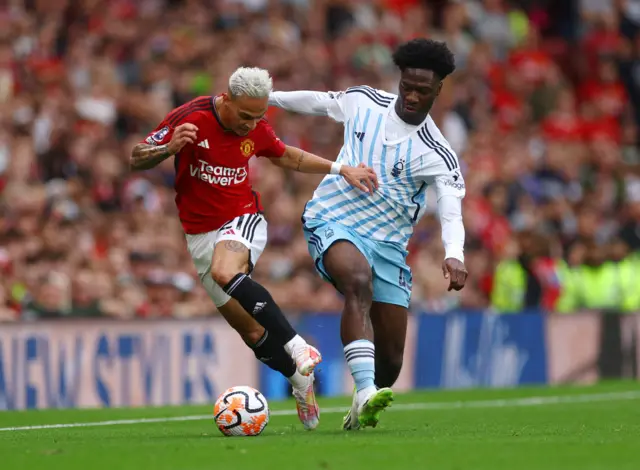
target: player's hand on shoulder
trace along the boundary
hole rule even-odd
[[[190,123],[185,123],[177,126],[168,145],[168,150],[175,155],[186,145],[190,143],[192,144],[196,142],[198,127]]]
[[[374,170],[362,163],[357,167],[353,167],[345,165],[342,166],[340,173],[347,182],[353,186],[367,193],[373,193],[378,187],[378,181],[377,176]]]
[[[454,258],[448,258],[443,261],[442,268],[445,279],[449,280],[449,284],[448,291],[454,290],[458,291],[462,289],[465,285],[468,274],[468,272],[463,262]]]

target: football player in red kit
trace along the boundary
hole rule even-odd
[[[267,290],[249,277],[250,273],[265,247],[267,240],[267,222],[263,216],[259,194],[252,190],[249,180],[249,160],[254,156],[269,158],[277,166],[305,173],[322,174],[340,174],[352,185],[371,193],[377,186],[376,174],[367,167],[352,167],[332,162],[281,142],[263,118],[268,108],[268,98],[272,88],[272,79],[266,70],[254,68],[240,68],[230,77],[228,91],[220,95],[200,97],[173,110],[145,140],[134,147],[130,160],[132,170],[147,170],[174,155],[176,203],[189,250],[203,285],[223,316],[253,350],[257,358],[289,379],[297,402],[298,414],[305,428],[314,429],[319,424],[319,411],[313,389],[313,370],[321,360],[320,353],[297,334]]]

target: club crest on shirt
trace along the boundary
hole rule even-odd
[[[151,139],[156,142],[161,142],[165,138],[169,131],[169,127],[165,126],[159,130],[151,136]]]
[[[391,175],[396,178],[399,177],[404,169],[404,165],[405,163],[404,159],[399,159],[394,165],[392,170],[391,171]]]
[[[254,142],[250,139],[246,139],[242,141],[240,145],[240,149],[243,155],[248,158],[252,156],[254,154],[255,146]]]

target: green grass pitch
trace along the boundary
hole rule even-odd
[[[346,409],[350,399],[328,399],[320,401],[324,411],[319,429],[313,432],[305,432],[295,416],[293,402],[270,403],[274,415],[262,436],[251,438],[230,438],[222,436],[210,418],[211,406],[141,409],[61,410],[0,413],[0,466],[1,470],[44,469],[85,470],[89,469],[122,470],[312,469],[359,470],[420,469],[455,470],[614,470],[640,470],[640,384],[633,382],[616,382],[589,387],[533,388],[509,390],[478,390],[423,392],[398,395],[393,407],[383,415],[378,428],[346,433],[341,430],[342,409]],[[68,424],[75,426],[19,430],[8,428]],[[98,426],[75,427],[80,423],[104,423]],[[152,422],[137,422],[145,419],[156,419]]]

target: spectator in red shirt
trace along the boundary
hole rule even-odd
[[[618,20],[616,15],[608,14],[603,14],[594,20],[594,29],[587,33],[583,41],[582,46],[586,59],[587,73],[596,73],[598,66],[599,57],[607,56],[611,57],[617,54],[623,42],[623,40],[618,28]]]
[[[486,203],[482,206],[486,216],[486,222],[481,232],[481,239],[486,248],[490,250],[494,253],[500,253],[506,244],[511,235],[511,229],[506,214],[508,203],[508,192],[506,187],[501,184],[495,184],[486,189]]]
[[[581,101],[593,104],[606,116],[615,117],[620,117],[625,109],[628,99],[628,95],[622,83],[619,79],[617,65],[613,57],[605,57],[598,60],[597,72],[597,76],[584,82],[580,88],[579,94]]]
[[[530,28],[528,33],[525,39],[521,45],[513,50],[508,59],[508,64],[510,72],[529,85],[535,85],[541,83],[547,74],[550,67],[552,67],[553,63],[548,53],[541,49],[539,42],[539,34],[534,28]]]
[[[578,141],[582,138],[583,132],[582,122],[576,110],[576,104],[574,94],[570,89],[566,88],[560,92],[558,97],[555,110],[542,122],[541,126],[544,136],[548,139],[562,141]]]
[[[493,108],[497,118],[499,126],[502,131],[508,132],[520,127],[528,116],[528,108],[523,97],[524,92],[523,87],[523,83],[517,75],[508,73],[504,78],[504,87],[500,87],[493,90],[492,99]]]
[[[602,139],[615,142],[619,142],[621,137],[621,129],[619,121],[616,117],[606,114],[594,103],[583,103],[581,112],[582,122],[583,139],[588,142],[591,142]]]

